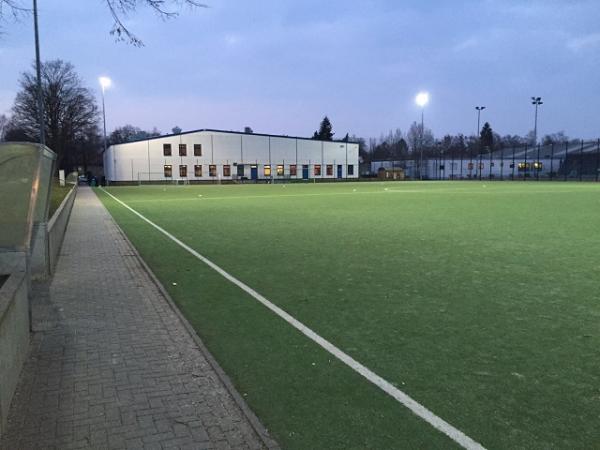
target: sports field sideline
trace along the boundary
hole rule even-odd
[[[363,183],[123,187],[107,188],[107,192],[252,289],[485,448],[590,448],[600,442],[600,337],[598,333],[600,302],[597,284],[600,274],[600,185],[590,183],[470,182]],[[102,190],[95,190],[256,413],[284,448],[447,448],[458,445],[253,298]]]

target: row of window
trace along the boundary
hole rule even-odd
[[[163,144],[163,156],[172,156],[172,148],[171,144]],[[202,144],[193,144],[193,148],[194,156],[202,156]],[[187,156],[187,144],[179,144],[179,156]]]
[[[170,143],[164,143],[163,146],[163,156],[172,156],[172,147]],[[193,144],[193,148],[194,156],[198,157],[202,155],[202,144]],[[187,156],[187,144],[179,144],[179,156]],[[333,175],[333,165],[326,165],[326,173],[329,177]],[[321,176],[321,165],[315,165],[315,176]],[[290,165],[290,175],[295,176],[296,174],[296,165]],[[277,165],[277,174],[283,176],[283,165]],[[268,166],[268,175],[265,172],[265,176],[270,176],[271,172],[270,166]],[[353,175],[353,172],[350,172],[349,171],[349,175]],[[348,165],[349,169],[352,167],[352,171],[353,171],[353,167]]]
[[[179,176],[183,178],[187,177],[188,169],[188,165],[179,165]],[[225,178],[231,176],[231,165],[222,165],[222,173]],[[172,165],[164,165],[164,177],[168,178],[172,178]],[[202,177],[202,165],[194,165],[194,177]],[[209,177],[217,177],[217,165],[209,165]],[[265,177],[270,177],[272,172],[270,164],[263,166],[263,172]],[[276,172],[277,176],[284,176],[285,172],[284,165],[276,165]],[[237,176],[242,177],[245,175],[245,165],[237,165]],[[289,176],[297,176],[297,165],[289,165]],[[314,165],[314,176],[321,176],[321,165]],[[326,175],[333,176],[333,165],[329,164],[326,167]],[[354,165],[347,165],[347,175],[354,175]],[[308,171],[308,165],[302,165],[303,171]],[[257,165],[251,165],[252,170],[257,170]]]

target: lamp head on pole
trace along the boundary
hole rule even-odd
[[[105,76],[101,76],[100,78],[99,76],[99,82],[101,86],[103,91],[111,86],[112,82],[111,79]]]
[[[416,95],[415,99],[415,103],[419,106],[423,108],[424,107],[428,104],[429,100],[429,93],[427,92],[420,92]]]
[[[541,97],[531,97],[532,103],[534,105],[542,105],[543,103]]]
[[[483,111],[482,110],[486,109],[486,106],[476,106],[475,109],[479,111]]]

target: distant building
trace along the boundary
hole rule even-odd
[[[103,156],[105,177],[108,182],[181,181],[195,182],[225,180],[345,179],[356,179],[359,174],[358,143],[337,141],[323,141],[299,137],[204,129],[109,146]]]

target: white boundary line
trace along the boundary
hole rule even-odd
[[[153,222],[101,187],[101,190],[120,204],[163,234],[232,283],[237,286],[317,344],[403,405],[416,415],[466,449],[473,450],[486,450],[483,446],[432,412],[412,398],[335,346],[250,287],[230,274],[158,225]]]

